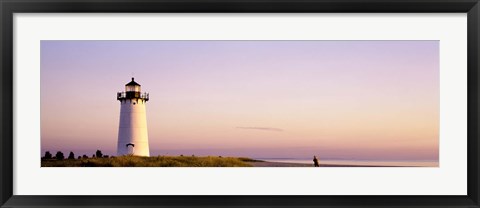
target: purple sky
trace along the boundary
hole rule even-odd
[[[259,157],[306,158],[316,155],[327,158],[394,160],[438,160],[439,96],[439,41],[41,41],[41,126],[42,152],[73,151],[77,154],[93,154],[97,148],[108,154],[115,154],[119,116],[119,103],[116,99],[116,92],[122,91],[133,75],[136,81],[142,85],[142,90],[150,93],[150,100],[147,104],[147,118],[151,155],[192,155],[223,155]]]

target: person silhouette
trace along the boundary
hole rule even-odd
[[[314,165],[315,167],[319,167],[319,163],[317,158],[315,155],[313,158]]]

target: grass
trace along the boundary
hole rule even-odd
[[[51,159],[42,159],[41,164],[42,167],[252,167],[248,162],[254,162],[258,161],[248,158],[226,157],[209,156],[205,157],[187,156],[162,156],[150,157],[128,156],[118,156],[120,157],[100,158],[70,159],[59,160]]]

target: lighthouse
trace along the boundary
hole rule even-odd
[[[146,103],[149,99],[149,94],[145,92],[141,93],[141,85],[135,82],[133,77],[131,81],[125,85],[125,92],[117,92],[117,100],[120,101],[120,113],[118,137],[117,150],[117,156],[125,155],[146,156],[150,156],[149,150],[148,135],[146,116]]]

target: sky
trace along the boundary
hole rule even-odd
[[[41,42],[41,148],[42,154],[46,151],[93,155],[97,148],[107,155],[115,155],[118,133],[120,102],[116,100],[116,93],[124,90],[124,86],[133,77],[151,97],[146,105],[148,130],[151,155],[207,155],[240,156],[256,158],[309,158],[316,155],[323,159],[378,160],[438,160],[439,132],[439,41],[62,41],[47,40]]]

